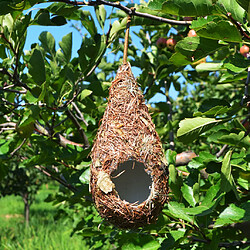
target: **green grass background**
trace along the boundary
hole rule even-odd
[[[50,203],[44,201],[49,194],[55,192],[56,187],[52,185],[46,186],[44,185],[39,191],[34,202],[31,206],[30,211],[30,225],[28,228],[25,226],[23,213],[24,205],[21,197],[17,196],[7,196],[0,199],[0,250],[19,249],[26,250],[47,250],[54,249],[58,250],[87,249],[84,244],[84,241],[82,237],[78,235],[69,236],[72,231],[72,224],[66,223],[63,219],[55,221],[54,216],[56,212],[56,208]]]

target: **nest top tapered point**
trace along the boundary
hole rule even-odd
[[[91,154],[92,159],[91,170],[91,181],[90,179],[91,192],[97,209],[102,217],[106,219],[113,224],[121,228],[137,228],[153,222],[156,220],[163,207],[167,199],[168,190],[167,181],[168,178],[167,169],[164,163],[164,157],[160,140],[150,116],[142,94],[131,71],[131,67],[129,63],[125,63],[120,67],[114,80],[111,85],[109,95],[109,99]]]

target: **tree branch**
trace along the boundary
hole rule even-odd
[[[77,106],[73,101],[72,104],[72,105],[78,114],[80,118],[80,120],[82,120],[87,127],[88,125],[88,124],[86,120],[84,118],[81,112]]]
[[[24,145],[27,140],[27,138],[24,138],[21,144],[15,149],[10,153],[11,157]]]
[[[231,21],[237,28],[240,32],[242,36],[250,40],[250,36],[247,34],[246,33],[242,28],[242,27],[241,23],[238,22],[233,18],[231,13],[227,13],[227,15],[230,19]]]
[[[31,88],[30,88],[24,83],[16,76],[16,80],[14,77],[14,75],[13,75],[9,72],[8,71],[6,68],[0,68],[0,73],[1,73],[8,76],[12,82],[13,80],[14,84],[16,82],[18,86],[20,86],[26,89],[27,90],[31,91]]]
[[[164,18],[149,14],[136,11],[133,9],[131,9],[121,4],[119,1],[115,2],[111,2],[104,0],[88,1],[90,2],[81,1],[61,0],[52,0],[49,2],[62,2],[76,6],[80,6],[84,5],[91,6],[105,5],[120,9],[120,10],[124,11],[127,15],[134,16],[136,16],[146,18],[164,23],[166,23],[174,25],[190,25],[191,23],[191,21],[180,21]]]
[[[35,168],[39,170],[41,172],[45,174],[45,175],[58,182],[70,190],[75,193],[76,191],[77,193],[77,189],[73,186],[72,185],[67,183],[63,180],[62,179],[57,177],[53,175],[51,171],[44,167],[36,165]]]
[[[0,91],[1,90],[5,92],[10,92],[20,94],[25,94],[28,92],[25,90],[22,91],[10,89],[8,88],[4,88],[0,87]]]
[[[37,122],[33,125],[35,126],[35,130],[39,133],[49,137],[51,138],[53,137],[57,139],[57,143],[62,146],[65,147],[69,144],[72,145],[81,147],[86,148],[86,146],[85,144],[81,144],[73,142],[67,139],[63,136],[61,134],[57,133],[53,136],[52,136],[50,131],[41,125]]]
[[[84,131],[83,129],[77,120],[69,109],[66,112],[68,116],[72,121],[76,127],[79,132],[79,133],[83,140],[85,150],[86,149],[88,149],[90,147],[87,136],[86,136]]]

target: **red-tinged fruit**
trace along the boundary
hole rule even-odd
[[[166,41],[166,39],[161,37],[161,38],[158,39],[156,43],[157,47],[161,49],[165,48],[166,46],[167,39]]]
[[[175,39],[171,38],[167,40],[166,43],[168,49],[173,50],[176,44],[177,43]]]
[[[240,53],[245,57],[247,57],[247,55],[249,52],[249,47],[247,45],[243,45],[240,49]]]
[[[188,33],[188,35],[186,36],[191,37],[196,37],[197,35],[195,30],[191,29]]]

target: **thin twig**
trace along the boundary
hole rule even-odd
[[[7,88],[4,88],[0,87],[0,91],[1,90],[5,92],[9,92],[21,94],[26,94],[27,92],[27,90],[19,91],[20,90],[15,90]]]
[[[24,138],[21,144],[15,149],[10,153],[11,157],[24,145],[27,140],[27,138]]]
[[[17,58],[17,53],[14,48],[10,41],[8,40],[4,34],[5,33],[0,33],[0,38],[4,38],[2,39],[5,40],[7,44],[8,44],[10,49],[14,54]]]
[[[16,82],[18,86],[20,86],[26,89],[27,90],[31,91],[31,88],[30,88],[17,77],[16,78],[15,80],[14,76],[15,75],[13,75],[9,72],[8,71],[6,68],[0,68],[0,73],[4,74],[8,76],[9,76],[10,80],[14,82],[14,83]]]
[[[61,146],[66,147],[68,145],[78,146],[79,147],[86,148],[85,144],[76,143],[69,140],[65,138],[65,137],[58,133],[57,133],[53,136],[58,139],[58,142]]]
[[[87,136],[86,136],[84,131],[83,129],[77,120],[69,109],[66,112],[68,116],[72,121],[76,127],[79,133],[83,140],[85,150],[86,149],[88,149],[90,147]]]
[[[228,146],[226,143],[216,155],[217,158],[219,158],[224,152],[226,150]]]
[[[233,18],[231,13],[227,13],[227,15],[230,19],[233,24],[235,24],[235,25],[240,32],[242,36],[250,40],[250,36],[247,34],[246,33],[242,28],[242,25]]]
[[[9,126],[13,128],[14,127],[15,129],[16,123],[14,122],[6,122],[8,123],[4,123],[0,124],[0,127],[8,127]]]
[[[72,105],[80,117],[80,118],[84,123],[87,127],[88,125],[88,124],[86,120],[84,118],[82,113],[74,102],[72,102]]]
[[[36,165],[37,166],[33,166],[41,172],[43,173],[54,180],[55,180],[70,190],[75,193],[76,191],[77,193],[77,189],[73,186],[71,184],[67,183],[60,178],[56,177],[50,170],[44,167]]]
[[[68,120],[68,117],[67,117],[61,121],[57,124],[52,127],[54,128],[59,126],[67,120]]]
[[[50,131],[41,125],[37,122],[33,125],[35,126],[35,130],[39,133],[44,135],[45,136],[49,136],[47,137],[53,138],[53,137],[57,139],[57,143],[65,148],[68,144],[71,145],[77,146],[85,148],[86,147],[85,144],[81,144],[73,142],[67,139],[63,136],[61,134],[57,133],[56,134],[52,136]]]
[[[118,1],[114,2],[111,2],[103,0],[89,1],[90,2],[80,1],[60,0],[50,0],[50,2],[62,2],[76,6],[80,6],[84,5],[91,6],[105,5],[117,8],[123,11],[128,15],[132,16],[136,16],[146,18],[164,23],[166,23],[174,25],[189,25],[193,22],[189,21],[181,21],[169,19],[153,15],[136,11],[133,9],[131,9],[123,5]]]

